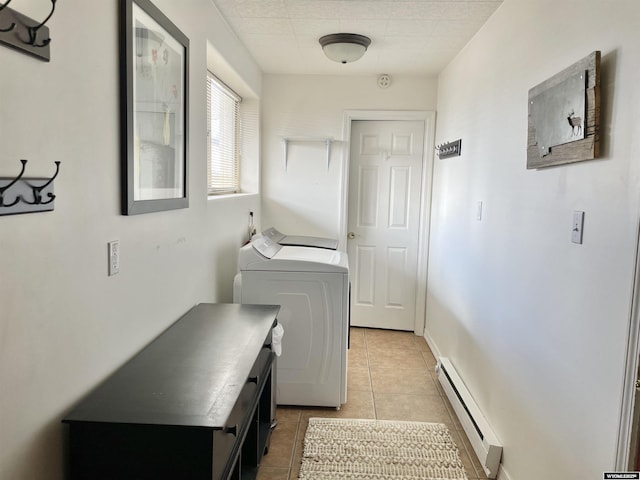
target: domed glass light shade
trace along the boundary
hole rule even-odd
[[[325,54],[331,60],[345,64],[350,63],[357,60],[363,56],[371,42],[369,38],[362,35],[347,33],[340,33],[322,36],[319,40]]]

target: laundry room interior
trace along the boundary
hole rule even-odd
[[[337,416],[446,423],[458,444],[467,479],[529,480],[602,477],[604,472],[637,471],[638,434],[633,425],[639,350],[638,284],[638,233],[640,226],[640,41],[638,0],[319,0],[129,0],[90,2],[79,0],[9,0],[0,9],[0,86],[0,480],[59,480],[69,477],[69,430],[63,420],[88,395],[196,305],[238,301],[237,275],[242,274],[241,295],[258,295],[246,287],[285,254],[300,269],[285,278],[293,290],[313,267],[316,277],[332,276],[312,299],[340,318],[338,377],[333,397],[322,405],[305,405],[291,386],[293,408],[282,404],[259,478],[296,478],[306,420],[311,416]],[[123,89],[123,4],[155,6],[189,41],[185,64],[183,190],[171,207],[127,212],[126,156],[140,145],[127,131]],[[576,128],[572,110],[558,121],[597,144],[589,157],[530,166],[532,91],[581,62],[596,57],[599,93],[586,97],[584,132]],[[207,71],[241,96],[240,192],[211,196],[208,187]],[[498,468],[488,474],[443,389],[438,369],[444,357],[462,383],[502,450]],[[388,168],[385,191],[370,173],[354,175],[356,128],[377,122],[420,123],[422,140],[375,150],[375,172]],[[309,261],[304,246],[274,246],[281,253],[242,257],[252,237],[272,227],[287,235],[337,240],[337,245]],[[347,30],[371,39],[361,59],[345,65],[326,58],[318,38]],[[387,274],[376,278],[372,247],[357,243],[367,232],[355,219],[392,226],[385,248]],[[27,50],[5,44],[13,29],[8,10],[46,24],[41,30],[25,29]],[[417,174],[394,164],[394,148],[420,149]],[[384,320],[370,325],[355,311],[379,300],[388,302]],[[392,236],[407,220],[416,238],[410,249],[396,247]],[[40,192],[28,179],[51,179],[48,201],[26,201]],[[385,299],[371,284],[381,278],[389,284]],[[409,323],[392,324],[410,303]],[[46,47],[51,55],[46,61],[32,53]],[[295,16],[310,16],[314,22],[295,24]],[[597,126],[588,126],[587,111],[591,107]],[[14,194],[23,166],[22,195]],[[361,181],[360,198],[353,194],[354,179]],[[325,349],[338,347],[324,335]],[[285,317],[282,348],[288,347]],[[290,30],[297,41],[281,41]],[[403,13],[396,23],[389,12]],[[46,28],[51,40],[41,43]]]

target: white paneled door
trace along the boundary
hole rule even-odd
[[[351,281],[351,325],[358,326],[413,331],[415,319],[419,231],[425,122],[421,121],[363,121],[352,121],[349,180],[348,221],[348,247]]]

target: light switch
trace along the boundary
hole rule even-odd
[[[571,238],[573,243],[579,244],[583,244],[583,237],[584,215],[584,211],[573,211],[572,233]]]
[[[111,276],[119,273],[120,252],[119,243],[119,239],[114,241],[108,242],[108,275]]]
[[[477,205],[476,217],[478,221],[481,221],[482,219],[483,202],[478,200]]]

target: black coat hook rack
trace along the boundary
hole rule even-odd
[[[51,39],[49,33],[49,29],[46,25],[54,14],[57,0],[50,0],[51,4],[51,8],[50,12],[44,20],[40,22],[30,18],[23,14],[12,9],[8,6],[13,0],[7,0],[0,5],[0,43],[45,61],[50,61],[50,47]]]
[[[11,22],[9,26],[4,28],[0,27],[0,32],[9,32],[15,28],[15,22]],[[6,8],[12,0],[7,0],[5,3],[0,6],[0,12]]]
[[[55,172],[51,178],[25,178],[24,175],[28,161],[23,159],[21,161],[21,170],[16,177],[0,177],[0,216],[25,213],[32,213],[53,210],[55,196],[53,188],[53,181],[57,177],[60,170],[60,161],[54,162],[56,166]]]
[[[461,155],[461,139],[459,139],[454,141],[441,144],[435,147],[435,148],[440,159],[442,159]]]

